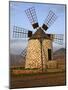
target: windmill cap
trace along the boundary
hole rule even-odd
[[[33,36],[29,38],[32,39],[37,39],[44,38],[42,39],[46,38],[44,39],[50,39],[51,34],[50,36],[50,34],[46,34],[42,29],[43,28],[39,27],[36,32],[32,35]]]

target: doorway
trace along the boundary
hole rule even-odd
[[[48,60],[51,60],[52,59],[51,54],[51,49],[48,49]]]

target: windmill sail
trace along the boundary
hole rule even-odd
[[[52,25],[57,18],[57,17],[54,12],[50,10],[48,15],[45,20],[43,25],[42,26],[43,29],[46,30]]]
[[[53,41],[58,44],[63,45],[63,41],[64,35],[62,34],[52,34]]]
[[[27,47],[21,52],[21,54],[20,55],[24,57],[26,57]]]
[[[19,27],[15,26],[13,28],[13,38],[27,38],[31,36],[32,35],[32,31]]]
[[[28,18],[34,29],[38,27],[39,27],[37,17],[36,12],[34,7],[32,7],[26,10],[25,11],[26,14]]]

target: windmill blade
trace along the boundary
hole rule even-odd
[[[20,56],[26,57],[27,47],[21,52]]]
[[[13,28],[13,38],[27,38],[32,36],[32,31],[19,27],[15,26]]]
[[[43,25],[42,26],[43,29],[46,30],[54,23],[57,18],[57,17],[54,12],[50,10],[47,17],[46,18]]]
[[[52,34],[52,38],[54,42],[58,44],[63,45],[63,41],[64,35],[62,34]]]
[[[35,28],[39,27],[37,17],[36,12],[34,7],[32,7],[26,10],[25,11],[26,14],[28,18],[34,29],[37,29]]]

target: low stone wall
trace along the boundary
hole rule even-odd
[[[47,63],[47,68],[52,69],[54,69],[58,67],[58,65],[57,61],[53,60],[49,61]]]
[[[47,68],[50,69],[64,69],[65,71],[65,62],[60,60],[61,61],[55,60],[50,60],[52,61],[48,61],[47,64]]]
[[[61,69],[65,70],[65,65],[58,65],[58,68]]]

